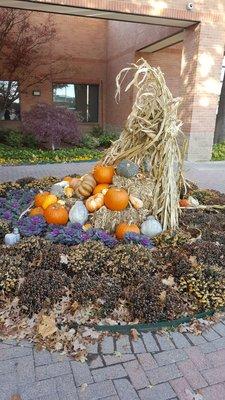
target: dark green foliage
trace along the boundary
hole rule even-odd
[[[4,140],[5,144],[14,148],[18,148],[23,146],[23,144],[24,138],[22,133],[17,131],[6,131],[4,134]]]

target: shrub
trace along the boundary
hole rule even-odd
[[[76,114],[64,108],[59,108],[54,105],[44,104],[36,104],[30,111],[23,113],[22,118],[23,133],[28,134],[32,134],[37,140],[41,144],[45,146],[54,150],[61,147],[62,143],[68,143],[74,145],[78,145],[80,141],[81,137],[78,125],[78,120]]]
[[[4,135],[4,142],[9,146],[18,148],[22,146],[23,142],[23,134],[21,132],[13,131],[6,131]]]
[[[94,149],[98,147],[99,147],[99,139],[90,135],[91,134],[87,134],[83,137],[82,142],[82,143],[86,148],[90,149]]]
[[[28,148],[35,149],[38,147],[38,143],[36,138],[31,134],[28,134],[24,135],[23,141],[23,145]]]
[[[100,138],[103,133],[103,129],[98,125],[94,126],[89,132],[89,136],[90,135],[96,138]]]
[[[214,145],[213,147],[212,158],[213,161],[220,161],[225,160],[225,142],[221,143],[219,143]]]
[[[101,147],[108,148],[112,145],[110,144],[117,139],[117,134],[115,133],[104,133],[99,139],[99,143]]]
[[[85,146],[89,148],[93,148],[99,146],[105,148],[106,148],[110,147],[112,142],[119,138],[119,131],[115,127],[107,126],[104,130],[99,126],[97,125],[92,128],[86,136],[85,135],[84,142]],[[97,140],[96,141],[95,143],[93,139]],[[98,140],[98,144],[97,146],[97,142]]]

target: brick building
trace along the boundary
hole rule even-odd
[[[225,0],[196,0],[190,3],[185,0],[48,0],[1,0],[0,6],[12,7],[39,11],[33,17],[42,20],[50,13],[57,27],[58,38],[51,46],[48,56],[59,56],[61,61],[69,63],[60,74],[54,75],[53,67],[52,80],[35,86],[25,95],[21,95],[20,106],[22,111],[28,109],[37,102],[55,102],[73,109],[76,96],[76,108],[82,112],[83,120],[82,126],[85,131],[93,124],[122,126],[132,106],[133,95],[132,90],[123,96],[119,105],[114,102],[115,78],[120,69],[141,57],[145,58],[154,66],[160,66],[164,73],[169,87],[174,95],[183,97],[180,109],[184,132],[189,137],[188,160],[209,160],[211,155],[221,76],[221,70],[224,54],[225,32],[224,26],[225,18]],[[0,121],[2,125],[12,121]],[[34,96],[35,92],[41,96]]]

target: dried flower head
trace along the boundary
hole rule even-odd
[[[62,273],[61,271],[57,271],[37,269],[33,272],[27,276],[25,280],[21,286],[19,292],[20,305],[23,306],[24,311],[30,315],[39,311],[45,306],[54,304],[54,303],[58,302],[65,292],[67,287],[69,283],[69,279],[66,274]]]

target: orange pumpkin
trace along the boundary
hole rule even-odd
[[[42,207],[42,205],[47,196],[51,193],[46,191],[45,192],[41,192],[35,195],[34,201],[35,205],[35,207]]]
[[[48,206],[57,202],[58,200],[57,196],[53,194],[48,194],[50,195],[46,196],[42,204],[42,207],[44,210],[47,209]]]
[[[189,207],[190,205],[189,201],[187,200],[189,199],[180,199],[179,202],[180,207]]]
[[[63,206],[58,203],[56,203],[48,206],[44,212],[44,217],[48,224],[66,225],[68,221],[69,217],[69,215],[67,209]]]
[[[61,180],[64,181],[65,181],[69,183],[70,184],[73,179],[72,177],[68,176],[65,177]]]
[[[138,226],[134,224],[122,223],[121,223],[117,225],[116,229],[115,234],[118,239],[123,239],[126,233],[130,232],[140,234],[140,230]]]
[[[109,186],[109,184],[105,183],[101,183],[103,184],[98,184],[95,188],[93,192],[94,195],[99,193],[103,193],[101,192],[108,190]]]
[[[112,166],[100,165],[95,166],[95,167],[93,171],[93,175],[97,183],[105,183],[109,184],[112,183],[113,176],[115,172],[115,168]]]
[[[124,189],[123,188],[111,187],[106,193],[104,197],[104,203],[107,208],[114,211],[119,211],[124,210],[127,206],[129,202],[129,197],[127,191]]]
[[[34,207],[36,208],[32,208],[29,213],[29,215],[30,217],[40,215],[44,215],[44,211],[42,207]]]

